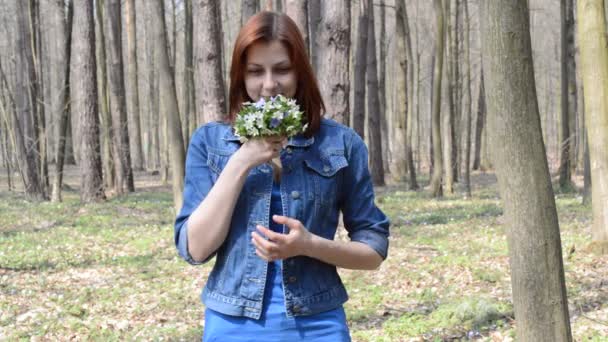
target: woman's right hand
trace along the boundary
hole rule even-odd
[[[287,140],[285,136],[271,136],[273,137],[254,138],[247,141],[236,151],[232,158],[234,158],[244,165],[249,169],[251,169],[259,165],[269,161],[279,156],[280,152]]]

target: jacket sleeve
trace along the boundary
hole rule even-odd
[[[383,259],[387,258],[389,230],[390,221],[382,211],[376,206],[374,192],[368,165],[368,151],[363,141],[357,133],[351,130],[350,141],[346,142],[348,165],[344,172],[344,187],[345,191],[342,197],[341,208],[345,227],[351,240],[363,243],[374,249]]]
[[[175,220],[174,229],[174,238],[178,253],[184,260],[193,265],[197,265],[205,263],[215,256],[215,252],[201,262],[198,262],[193,259],[188,250],[188,237],[187,233],[188,225],[188,220],[193,211],[197,208],[207,195],[212,187],[213,183],[207,163],[207,151],[204,134],[206,128],[203,126],[196,131],[193,135],[188,148],[186,158],[183,200],[182,207]]]

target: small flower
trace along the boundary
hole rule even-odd
[[[262,97],[263,98],[259,98],[261,99],[257,101],[254,105],[257,109],[261,109],[265,106],[266,102],[264,98]]]
[[[270,123],[270,127],[274,129],[275,128],[281,123],[281,120],[274,118],[273,117]]]

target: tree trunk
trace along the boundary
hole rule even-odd
[[[408,74],[412,72],[409,67],[406,43],[406,34],[407,30],[405,26],[404,10],[405,4],[403,1],[396,1],[396,10],[395,14],[396,18],[395,34],[396,44],[396,63],[397,67],[394,78],[394,84],[396,100],[396,104],[394,110],[394,118],[390,121],[394,121],[391,132],[391,155],[390,168],[391,178],[397,182],[401,182],[405,180],[407,169],[406,149],[409,144],[406,140],[409,101],[408,94],[408,90],[411,84],[408,84]]]
[[[578,116],[577,111],[578,104],[576,66],[575,26],[574,15],[574,4],[573,0],[566,0],[566,23],[567,57],[566,57],[568,80],[568,104],[570,139],[570,175],[576,173],[578,154],[579,149],[577,145],[581,143],[582,130],[577,127]]]
[[[221,120],[225,117],[226,111],[226,102],[224,82],[222,76],[222,66],[221,43],[220,28],[216,25],[217,5],[217,1],[207,0],[196,0],[194,8],[194,17],[198,18],[194,23],[194,31],[197,35],[193,42],[195,51],[196,101],[196,105],[197,115],[200,123],[204,123]]]
[[[573,10],[567,6],[566,1],[560,1],[560,15],[561,21],[560,28],[561,42],[560,46],[561,58],[561,97],[561,140],[562,138],[560,153],[559,180],[560,188],[564,189],[568,189],[572,187],[571,176],[571,169],[572,159],[571,161],[572,138],[570,128],[570,118],[576,114],[569,111],[573,107],[569,105],[569,87],[570,85],[568,67],[570,55],[568,53],[568,41],[569,25],[574,24],[569,21],[568,11]],[[571,0],[569,5],[572,5]]]
[[[453,170],[455,161],[453,152],[455,148],[454,139],[454,120],[456,109],[456,90],[455,81],[456,73],[455,50],[456,46],[453,31],[454,23],[452,19],[450,1],[443,1],[446,25],[447,45],[445,50],[446,68],[445,74],[447,78],[446,81],[447,109],[442,119],[443,129],[443,139],[442,137],[444,164],[444,189],[447,194],[453,194],[454,176]]]
[[[477,111],[477,115],[475,127],[475,140],[474,159],[472,169],[475,170],[479,170],[481,165],[481,155],[482,135],[485,122],[486,109],[485,96],[484,78],[483,67],[480,73],[480,81],[478,101]]]
[[[407,94],[407,110],[405,146],[406,169],[409,171],[409,186],[410,190],[417,190],[418,186],[416,178],[416,171],[413,159],[413,151],[412,147],[413,141],[413,128],[414,104],[415,97],[414,92],[415,85],[414,82],[414,74],[413,49],[410,37],[410,29],[409,20],[407,12],[407,7],[404,0],[402,8],[403,8],[404,33],[405,45],[407,56],[406,72],[407,82],[406,90]],[[397,20],[401,20],[399,16],[397,16]]]
[[[591,192],[591,170],[589,153],[587,133],[585,128],[583,128],[584,137],[583,141],[584,149],[584,180],[583,197],[582,204],[586,206],[590,205],[592,197]]]
[[[64,74],[62,89],[62,99],[59,113],[59,121],[56,138],[55,163],[55,176],[53,182],[51,198],[52,202],[62,202],[63,173],[65,157],[65,149],[66,137],[71,108],[70,103],[70,76],[71,44],[71,39],[73,15],[73,5],[72,1],[67,1],[67,21],[62,15],[58,18],[63,22],[58,26],[63,28],[63,38],[59,40],[65,44],[62,50],[64,51],[63,56],[65,57],[63,74]],[[61,2],[56,4],[63,15],[64,5],[62,0]]]
[[[294,20],[298,27],[302,35],[307,50],[307,54],[310,56],[309,44],[309,40],[308,15],[308,0],[285,0],[285,13]]]
[[[96,27],[97,44],[96,48],[97,64],[98,69],[97,74],[101,131],[102,141],[102,161],[104,173],[104,182],[106,188],[115,188],[116,184],[115,178],[112,148],[113,137],[112,126],[112,120],[109,108],[108,86],[106,50],[104,27],[104,22],[105,14],[103,2],[107,0],[97,0],[96,5],[97,24]]]
[[[259,10],[259,0],[242,0],[241,17],[241,25],[243,25],[247,22],[250,17],[256,14]]]
[[[130,128],[133,128],[129,131],[130,137],[130,146],[132,155],[132,165],[135,170],[143,170],[143,157],[141,133],[139,96],[138,85],[138,66],[136,50],[136,25],[135,0],[125,0],[125,21],[127,32],[127,44],[128,56],[127,54],[128,83],[129,87],[128,92],[128,104]]]
[[[70,84],[70,91],[71,105],[74,112],[80,114],[79,127],[81,147],[80,165],[81,171],[81,185],[80,200],[84,203],[105,199],[102,175],[102,164],[100,151],[97,83],[96,76],[94,6],[93,0],[80,0],[75,2],[74,7],[73,49],[72,50]]]
[[[19,166],[22,172],[25,194],[30,200],[46,200],[47,196],[40,172],[40,151],[38,142],[38,81],[36,77],[34,54],[32,50],[37,44],[31,42],[35,37],[30,24],[33,20],[33,0],[27,1],[18,1],[17,16],[17,26],[16,62],[16,109],[13,113],[13,129],[16,134],[17,153]]]
[[[384,170],[382,156],[382,147],[380,114],[381,110],[380,105],[378,83],[378,73],[376,59],[376,45],[374,21],[373,4],[372,0],[368,0],[369,16],[367,46],[367,68],[369,72],[366,73],[367,82],[367,86],[369,94],[367,103],[368,105],[368,126],[370,153],[369,153],[371,162],[370,169],[373,183],[376,187],[385,185],[384,174]]]
[[[170,162],[172,170],[172,182],[174,205],[176,211],[180,210],[182,205],[183,197],[182,198],[185,158],[183,140],[181,132],[174,77],[171,71],[167,49],[157,48],[155,58],[158,62],[160,74],[160,88],[163,89],[161,103],[162,107],[162,111],[167,121],[167,129],[169,144]],[[156,22],[164,24],[162,25],[155,25],[156,29],[155,33],[156,37],[155,41],[159,43],[160,47],[165,47],[167,43],[167,38],[164,22],[164,8],[162,4],[162,0],[155,0],[150,2],[153,8],[153,12]]]
[[[350,8],[351,2],[347,0],[320,1],[321,20],[317,38],[318,50],[318,61],[323,61],[317,65],[317,72],[321,92],[326,108],[325,117],[345,124],[349,124],[349,64],[350,42]]]
[[[354,86],[353,123],[353,128],[359,135],[363,139],[365,139],[365,115],[366,85],[367,55],[368,25],[368,15],[369,9],[367,0],[362,0],[358,3],[360,4],[360,9],[358,21],[358,27],[356,53],[354,61]]]
[[[488,128],[493,142],[492,151],[505,214],[515,317],[517,321],[517,341],[572,341],[571,336],[558,219],[542,135],[535,86],[527,1],[483,1],[481,5],[482,58],[488,97]]]
[[[608,201],[608,153],[605,152],[608,145],[608,42],[606,36],[605,14],[603,6],[604,0],[579,0],[577,4],[577,11],[579,27],[579,36],[581,56],[581,66],[584,90],[585,124],[588,136],[588,141],[592,186],[592,206],[593,216],[592,237],[594,242],[598,244],[601,253],[608,253]]]
[[[308,19],[310,31],[310,49],[309,47],[311,62],[313,67],[315,71],[318,71],[318,30],[320,22],[322,18],[321,13],[321,9],[320,0],[308,0],[308,13],[309,17]]]
[[[444,27],[444,18],[442,4],[441,0],[434,0],[433,3],[436,16],[436,26],[435,59],[433,75],[432,100],[432,116],[431,118],[432,132],[433,166],[433,170],[430,185],[430,190],[433,197],[443,197],[442,180],[443,166],[441,132],[441,124],[440,126],[441,117],[440,113],[441,109],[441,95],[444,47],[445,36]]]
[[[464,88],[465,106],[463,106],[464,124],[464,135],[465,139],[464,154],[464,175],[463,183],[465,190],[465,194],[467,198],[471,198],[470,171],[471,138],[471,112],[472,108],[470,66],[470,44],[469,46],[470,21],[468,7],[468,0],[463,1],[464,19],[464,31],[463,48],[465,55]]]
[[[106,34],[109,62],[110,103],[111,107],[113,135],[114,140],[113,149],[116,179],[115,188],[116,194],[120,195],[124,193],[125,189],[130,192],[134,192],[134,183],[129,144],[128,123],[127,119],[122,54],[121,37],[121,4],[120,0],[105,0]]]
[[[182,129],[184,142],[184,146],[188,146],[190,135],[193,133],[197,126],[197,121],[194,115],[194,86],[193,57],[193,23],[192,0],[185,0],[184,19],[185,23],[184,42],[184,68],[183,91],[183,127]]]

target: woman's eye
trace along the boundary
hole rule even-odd
[[[248,73],[253,74],[259,74],[263,71],[259,69],[251,69],[253,70],[248,70]]]
[[[287,73],[292,69],[290,68],[280,68],[275,71],[278,73],[283,74]]]

